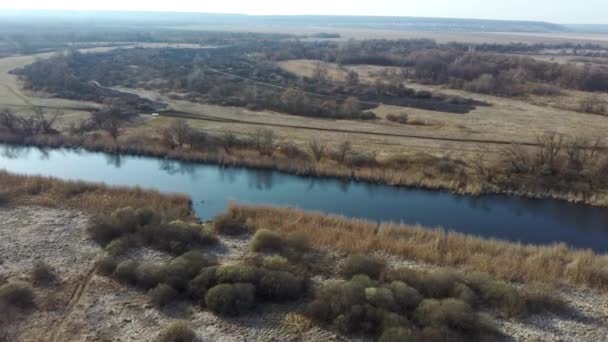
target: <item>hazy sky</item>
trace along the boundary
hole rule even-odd
[[[101,10],[175,11],[260,14],[329,14],[352,15],[380,15],[475,18],[500,19],[538,20],[562,23],[589,23],[608,24],[608,0],[302,0],[297,1],[283,0],[161,0],[8,0],[1,0],[0,9],[44,9]]]

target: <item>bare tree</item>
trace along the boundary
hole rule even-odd
[[[350,141],[349,140],[345,140],[337,146],[335,152],[335,156],[337,161],[343,163],[346,159],[352,152],[352,145]]]
[[[262,128],[257,130],[250,134],[250,138],[253,145],[261,155],[266,156],[272,156],[278,147],[280,142],[278,138],[273,130],[269,129]]]
[[[508,167],[510,168],[512,172],[519,173],[529,172],[532,168],[532,164],[530,156],[528,152],[524,149],[522,145],[518,144],[513,144],[501,151],[501,154]]]
[[[3,109],[0,113],[0,127],[12,133],[16,133],[18,125],[18,119],[14,113],[9,109]]]
[[[360,82],[359,75],[356,71],[352,70],[349,70],[346,76],[345,82],[346,80],[347,85],[354,87],[358,86]]]
[[[326,64],[322,62],[317,62],[313,71],[313,79],[317,80],[318,82],[325,83],[328,81],[329,77],[329,73],[328,68]]]
[[[555,133],[550,133],[537,138],[537,140],[539,147],[537,151],[536,158],[537,167],[544,172],[553,172],[556,167],[556,158],[562,149],[563,145],[563,135]]]
[[[35,107],[34,110],[38,126],[37,130],[44,134],[54,134],[58,132],[53,127],[57,119],[61,114],[61,112],[57,110],[53,115],[47,118],[43,110],[39,107]]]
[[[322,141],[319,139],[315,139],[310,141],[309,140],[308,147],[314,158],[318,163],[323,157],[327,148],[327,143]]]
[[[191,144],[194,133],[186,120],[182,119],[177,119],[172,122],[170,126],[165,128],[161,130],[161,135],[165,144],[171,148],[182,147]]]

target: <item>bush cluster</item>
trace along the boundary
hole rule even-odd
[[[340,273],[344,278],[349,279],[354,276],[361,274],[366,275],[373,279],[378,279],[383,272],[385,268],[385,264],[380,259],[366,255],[360,254],[353,254],[348,257],[344,260],[340,266]]]
[[[192,298],[203,300],[211,310],[219,314],[235,315],[249,309],[251,305],[247,305],[237,308],[231,302],[243,300],[236,293],[233,286],[240,285],[236,289],[242,289],[244,285],[250,286],[253,291],[253,301],[258,300],[277,302],[296,299],[304,294],[306,283],[303,279],[288,272],[271,270],[248,265],[235,264],[231,265],[215,266],[203,268],[189,284],[189,292]],[[217,296],[222,298],[215,298]]]
[[[251,242],[251,247],[252,251],[260,253],[278,254],[288,259],[294,260],[301,259],[306,252],[310,250],[310,242],[307,236],[303,234],[295,233],[284,237],[275,232],[264,229],[259,229],[254,235]]]
[[[385,270],[384,264],[372,257],[360,254],[348,256],[341,265],[340,272],[346,281],[330,281],[315,292],[314,300],[309,304],[307,312],[310,318],[322,324],[327,324],[344,333],[357,333],[372,334],[379,337],[381,341],[442,340],[442,336],[449,336],[456,341],[498,336],[498,332],[490,320],[476,311],[480,308],[493,308],[506,317],[515,318],[524,318],[528,313],[549,310],[553,312],[567,310],[564,302],[545,291],[523,291],[506,282],[496,280],[485,274],[465,274],[442,270],[429,272],[407,268]]]
[[[357,275],[344,282],[337,282],[323,286],[315,295],[315,300],[309,304],[308,311],[309,316],[318,322],[331,325],[342,333],[357,333],[372,334],[379,337],[381,341],[422,340],[422,331],[427,328],[446,330],[456,340],[476,339],[487,334],[496,334],[495,330],[478,315],[470,304],[456,298],[434,299],[424,299],[419,291],[401,281],[383,282],[372,280],[366,275]]]
[[[210,245],[217,242],[217,238],[211,231],[200,225],[180,221],[164,222],[161,216],[149,209],[135,209],[128,207],[116,211],[109,215],[100,215],[91,220],[87,230],[91,238],[105,247],[111,255],[121,255],[131,247],[142,244],[174,254],[180,254],[195,248]]]

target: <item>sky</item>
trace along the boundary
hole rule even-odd
[[[275,0],[171,0],[101,0],[1,0],[0,9],[42,9],[65,10],[106,10],[151,11],[260,14],[286,14],[373,15],[410,16],[465,18],[547,21],[557,23],[608,24],[608,0],[307,0],[303,1]]]

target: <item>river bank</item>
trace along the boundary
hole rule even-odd
[[[25,137],[5,133],[0,135],[0,143],[47,148],[83,148],[88,151],[162,158],[169,160],[214,164],[222,166],[243,167],[264,170],[274,170],[294,175],[365,182],[400,187],[447,191],[455,194],[476,196],[487,195],[507,195],[535,199],[554,199],[579,204],[601,207],[608,207],[608,191],[602,188],[591,191],[568,191],[557,189],[550,189],[534,180],[534,175],[506,175],[499,165],[488,166],[467,164],[461,160],[435,157],[427,154],[419,154],[384,160],[376,160],[373,165],[351,166],[326,158],[317,162],[308,158],[293,158],[279,151],[271,156],[265,156],[252,149],[234,147],[229,150],[213,146],[209,150],[189,148],[167,148],[156,136],[133,134],[117,140],[98,134],[81,137],[62,135],[48,135]]]

